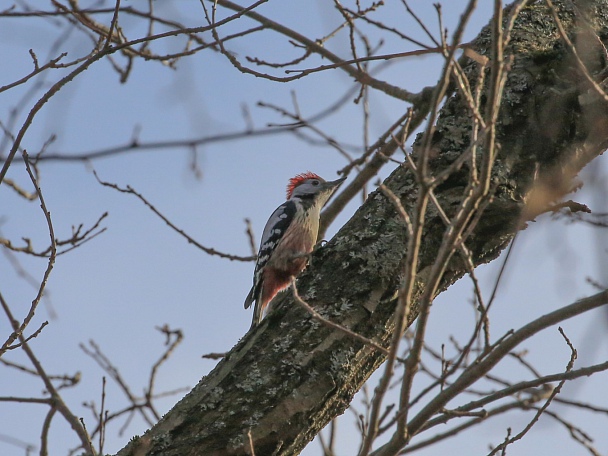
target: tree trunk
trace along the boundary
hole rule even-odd
[[[118,455],[226,455],[249,454],[247,433],[250,429],[256,455],[297,455],[331,419],[343,413],[358,390],[386,358],[381,352],[343,333],[319,324],[293,301],[291,293],[284,293],[278,306],[258,328],[246,334],[223,360],[152,429],[129,443]],[[493,168],[493,197],[466,243],[477,265],[497,258],[526,220],[535,217],[551,201],[569,192],[574,175],[608,146],[608,113],[605,100],[592,88],[561,38],[550,11],[544,2],[535,2],[520,12],[505,56],[513,55],[496,129],[500,151]],[[308,268],[297,281],[301,296],[328,318],[387,347],[394,327],[393,316],[405,255],[406,236],[403,222],[393,204],[377,190],[328,244],[315,253]],[[601,40],[608,36],[608,0],[573,3],[586,12],[589,23],[576,16],[571,1],[554,1],[562,22],[592,76],[600,82],[607,63]],[[459,91],[453,91],[441,111],[432,140],[433,154],[429,169],[434,174],[447,167],[470,145],[471,124],[469,109]],[[425,287],[425,272],[434,261],[445,227],[433,206],[428,208],[411,317],[417,317],[416,298]],[[461,201],[470,176],[465,164],[434,192],[449,216]],[[418,190],[414,175],[404,167],[398,167],[385,182],[411,214]],[[456,255],[444,273],[442,291],[465,274],[465,267]],[[477,53],[490,57],[491,33],[487,26],[471,46]],[[461,62],[473,87],[481,65],[463,56]]]

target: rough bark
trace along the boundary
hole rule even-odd
[[[118,455],[226,455],[249,454],[246,432],[251,429],[256,455],[296,455],[334,417],[343,413],[358,390],[384,360],[382,353],[347,336],[317,323],[285,293],[278,308],[257,329],[245,335],[223,360],[151,430],[131,442]],[[493,170],[493,197],[467,243],[477,265],[495,259],[523,224],[521,219],[533,217],[535,212],[523,211],[533,183],[539,183],[552,198],[567,194],[573,175],[608,146],[608,113],[605,102],[590,87],[560,37],[546,4],[539,2],[522,10],[506,53],[514,58],[505,89],[497,129],[500,151]],[[376,191],[327,245],[316,252],[309,267],[297,282],[301,295],[327,317],[386,346],[391,336],[397,291],[404,258],[405,234],[403,224],[390,201]],[[571,2],[554,1],[570,37],[576,42],[591,74],[601,81],[606,64],[602,41],[608,37],[608,0],[574,3],[586,10],[595,35],[580,24],[574,28],[575,12]],[[469,146],[471,126],[466,103],[457,91],[450,96],[442,110],[433,139],[434,156],[430,165],[434,173],[446,167]],[[416,287],[418,295],[425,286],[425,272],[432,263],[442,238],[444,225],[431,206],[426,222]],[[468,181],[468,170],[464,166],[437,189],[436,196],[448,213],[459,204]],[[412,211],[416,193],[415,177],[401,166],[384,182],[401,200],[405,208]],[[465,274],[463,263],[454,257],[441,284],[443,290]],[[486,27],[475,41],[474,50],[489,57],[491,33]],[[474,85],[480,65],[464,57],[461,62]]]

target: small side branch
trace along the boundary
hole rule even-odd
[[[139,193],[129,185],[125,188],[120,187],[116,184],[111,183],[101,180],[94,170],[94,174],[98,182],[102,185],[116,190],[120,192],[134,195],[141,201],[171,228],[186,239],[190,243],[194,245],[208,254],[231,260],[248,262],[247,261],[255,261],[255,256],[241,256],[224,253],[212,248],[204,246],[190,236],[174,224],[148,201],[144,196]]]
[[[363,336],[343,326],[333,322],[325,318],[321,315],[312,307],[302,299],[298,293],[295,280],[292,278],[291,286],[294,299],[298,304],[310,313],[315,320],[330,328],[337,330],[365,344],[370,346],[388,356],[388,350],[378,344],[370,339]]]

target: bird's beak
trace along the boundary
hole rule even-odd
[[[346,179],[346,177],[344,177],[333,181],[329,181],[324,184],[329,188],[336,188],[340,186]]]

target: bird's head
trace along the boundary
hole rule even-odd
[[[346,177],[332,181],[326,181],[316,174],[309,171],[298,175],[290,179],[287,188],[287,199],[297,198],[306,199],[314,199],[319,201],[323,206],[334,192],[344,181]]]

